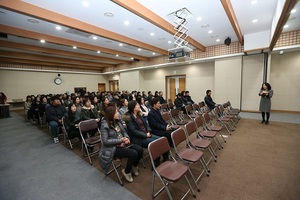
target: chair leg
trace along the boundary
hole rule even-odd
[[[198,191],[199,193],[200,191],[200,189],[197,183],[199,179],[200,179],[203,172],[202,171],[200,175],[197,179],[197,181],[195,178],[193,174],[192,173],[191,169],[188,167],[188,170],[195,184]]]
[[[196,195],[188,179],[186,175],[184,175],[185,178],[189,186],[189,188],[190,188],[182,198],[183,199],[188,193],[190,190],[192,193],[194,198],[196,198]]]

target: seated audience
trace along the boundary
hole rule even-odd
[[[41,123],[43,124],[47,123],[46,122],[45,110],[48,103],[47,99],[48,98],[44,95],[41,96],[41,101],[38,107],[38,114],[41,119]]]
[[[108,98],[104,96],[101,101],[100,114],[100,118],[102,119],[104,117],[106,108],[108,107],[109,103],[110,103]]]
[[[24,104],[24,107],[26,119],[28,122],[29,118],[28,113],[32,103],[31,97],[29,94],[26,98],[26,100]]]
[[[149,113],[148,115],[148,119],[149,125],[151,129],[153,134],[161,137],[164,136],[168,139],[170,146],[174,146],[172,144],[171,135],[172,131],[171,127],[162,117],[160,110],[161,105],[159,100],[158,98],[154,98],[152,101],[152,108]]]
[[[131,172],[137,177],[139,173],[138,168],[138,164],[143,154],[143,148],[138,145],[131,143],[130,139],[123,126],[121,122],[119,121],[120,117],[118,112],[116,106],[110,106],[105,109],[105,119],[101,123],[101,130],[100,128],[102,144],[101,149],[99,153],[99,162],[106,173],[108,171],[114,158],[127,158],[127,163],[125,169],[122,169],[122,173],[128,182],[134,182],[132,177]],[[131,144],[131,146],[129,147],[127,146]]]
[[[162,104],[166,103],[166,101],[163,96],[163,92],[161,90],[158,95],[158,98],[161,104]]]
[[[137,101],[140,106],[140,108],[142,115],[145,120],[147,120],[148,116],[150,110],[149,109],[145,104],[144,99],[141,95],[140,97],[137,97]]]
[[[96,119],[97,123],[98,122],[100,121],[100,117],[99,114],[95,108],[91,103],[91,101],[89,97],[85,97],[83,100],[83,106],[81,110],[82,121],[83,120]]]
[[[81,139],[81,137],[79,131],[78,125],[81,120],[81,115],[77,110],[75,103],[70,103],[68,107],[68,111],[66,114],[64,119],[65,119],[64,123],[66,131],[67,131],[68,137],[69,139],[73,139],[77,137],[80,141]]]
[[[119,110],[120,116],[122,119],[122,115],[128,111],[128,100],[126,99],[121,99],[120,102],[121,106]]]
[[[28,119],[32,122],[30,123],[34,124],[36,123],[36,119],[38,119],[38,109],[40,102],[40,98],[38,95],[33,101],[30,108],[28,112]]]
[[[122,119],[125,121],[128,132],[129,137],[130,136],[132,144],[133,143],[139,145],[144,148],[147,148],[149,143],[159,138],[159,136],[154,135],[150,134],[151,130],[146,120],[141,115],[141,111],[139,103],[134,100],[129,102],[128,107],[128,112],[124,113]]]
[[[82,105],[82,104],[81,100],[79,96],[75,96],[73,99],[73,103],[74,103],[78,112],[81,113]]]
[[[185,97],[187,101],[187,105],[191,105],[195,103],[194,102],[189,94],[189,91],[185,91]]]
[[[46,107],[46,118],[48,122],[51,129],[51,134],[54,140],[54,143],[58,143],[59,142],[58,133],[58,127],[62,125],[62,118],[67,112],[66,108],[62,105],[61,106],[61,102],[59,96],[53,96],[51,99],[51,101],[50,106]]]
[[[92,105],[94,106],[98,113],[102,112],[100,110],[100,103],[98,102],[98,98],[99,97],[96,96],[92,97]]]
[[[174,102],[174,104],[177,110],[181,111],[185,111],[185,105],[182,98],[181,93],[178,93],[176,98]]]
[[[217,105],[213,100],[211,96],[211,90],[207,90],[206,92],[206,96],[205,96],[204,100],[206,104],[209,108],[211,110],[213,110]]]

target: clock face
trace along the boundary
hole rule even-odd
[[[58,85],[59,85],[63,82],[62,81],[61,79],[57,77],[57,78],[54,79],[54,83]]]

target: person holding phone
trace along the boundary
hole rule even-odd
[[[261,96],[259,110],[261,112],[262,118],[261,124],[265,124],[268,125],[269,123],[270,114],[271,104],[271,99],[273,95],[273,90],[271,89],[271,85],[268,83],[263,83],[258,95]],[[266,115],[266,120],[265,118]]]

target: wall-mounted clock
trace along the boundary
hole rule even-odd
[[[57,77],[54,79],[54,83],[57,85],[60,85],[62,82],[61,78]]]

